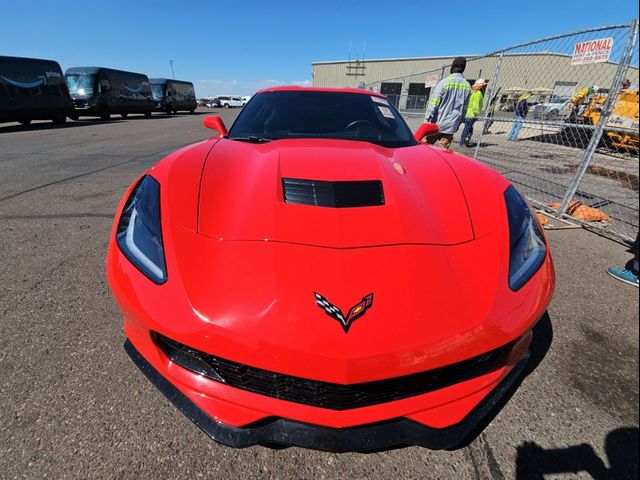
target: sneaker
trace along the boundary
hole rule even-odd
[[[608,270],[608,274],[617,279],[623,282],[634,286],[639,287],[639,281],[637,273],[634,273],[633,271],[619,267],[610,267]]]

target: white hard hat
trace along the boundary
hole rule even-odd
[[[474,86],[479,86],[479,87],[483,86],[487,84],[487,82],[485,79],[481,78],[480,78],[475,81]]]

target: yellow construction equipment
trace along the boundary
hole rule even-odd
[[[607,145],[613,148],[635,151],[639,151],[639,93],[637,89],[622,89],[615,103],[611,116],[606,126],[604,140]],[[601,90],[596,87],[583,89],[576,93],[570,101],[573,106],[573,110],[569,121],[575,123],[591,125],[596,125],[600,118],[601,112],[610,92]]]

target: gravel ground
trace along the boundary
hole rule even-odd
[[[208,136],[201,124],[202,115],[137,117],[109,122],[80,121],[59,129],[42,122],[25,129],[14,124],[0,125],[0,255],[0,478],[253,478],[257,479],[340,478],[528,479],[573,478],[638,478],[638,290],[612,280],[606,273],[607,266],[623,263],[630,257],[624,246],[583,230],[549,231],[557,272],[557,291],[549,312],[553,340],[546,355],[479,436],[469,446],[453,451],[431,451],[415,447],[370,454],[332,454],[293,448],[276,450],[260,447],[236,450],[217,445],[181,414],[142,375],[124,353],[120,315],[106,283],[104,269],[105,253],[114,210],[122,193],[138,174],[176,148]],[[221,111],[228,124],[238,111]]]

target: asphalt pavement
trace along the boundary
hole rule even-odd
[[[275,450],[263,447],[235,450],[214,443],[154,388],[124,353],[121,317],[107,285],[104,269],[106,247],[115,209],[126,187],[142,172],[176,148],[213,135],[202,127],[203,114],[215,112],[201,108],[196,114],[139,116],[105,122],[85,120],[58,127],[39,121],[27,129],[15,124],[0,124],[0,394],[0,478],[224,478],[271,479],[328,478],[505,479],[582,478],[609,479],[638,478],[638,289],[617,282],[606,274],[607,266],[624,263],[631,257],[624,246],[581,229],[548,231],[557,273],[557,289],[533,369],[489,423],[468,446],[452,451],[434,451],[413,447],[368,454],[333,454],[294,448]],[[229,126],[238,110],[219,110]]]

